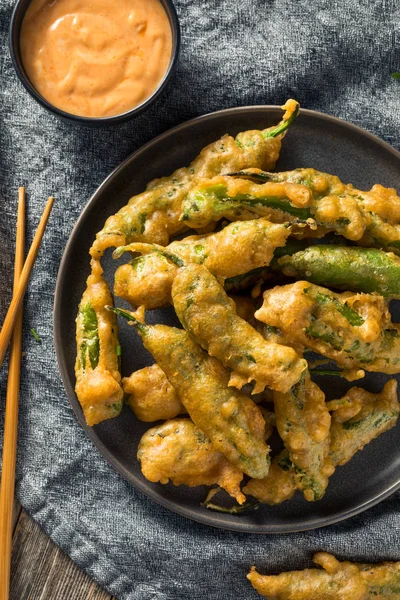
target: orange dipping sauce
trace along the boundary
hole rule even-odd
[[[32,0],[21,24],[20,43],[22,61],[28,77],[35,88],[49,103],[66,112],[85,117],[106,117],[121,114],[143,103],[158,87],[169,66],[172,50],[172,33],[168,17],[159,0]]]

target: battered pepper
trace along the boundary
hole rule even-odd
[[[253,566],[247,577],[258,592],[267,598],[278,600],[371,600],[378,597],[387,600],[398,600],[400,593],[400,562],[389,562],[376,565],[370,564],[366,565],[353,563],[347,561],[339,562],[333,555],[323,552],[319,552],[313,556],[313,562],[322,567],[322,569],[306,569],[302,571],[285,572],[274,576],[264,576],[259,574]]]
[[[269,173],[256,169],[247,169],[233,175],[260,183],[271,182],[289,182],[303,185],[312,190],[314,197],[319,198],[323,197],[325,206],[320,216],[324,216],[324,211],[330,217],[336,213],[341,212],[340,218],[347,220],[349,236],[344,236],[356,240],[358,244],[367,247],[375,247],[400,253],[400,206],[399,197],[395,189],[376,184],[368,191],[363,191],[356,189],[350,184],[343,184],[338,177],[309,168],[301,168],[291,171],[276,173]],[[362,236],[358,238],[360,214],[364,223],[364,231]],[[347,206],[348,212],[347,216],[341,209]]]
[[[352,418],[343,421],[343,413],[341,409],[333,413],[331,432],[330,456],[335,465],[344,465],[352,458],[357,451],[361,450],[364,446],[384,432],[392,428],[397,422],[400,410],[400,406],[397,396],[397,381],[393,379],[386,383],[380,394],[372,394],[360,388],[351,388],[347,396],[360,408]]]
[[[223,217],[233,221],[254,218],[254,214],[267,217],[274,222],[290,221],[300,226],[293,231],[297,236],[314,237],[323,237],[328,231],[333,231],[363,246],[373,246],[400,253],[400,200],[394,189],[376,185],[368,192],[363,192],[341,182],[338,177],[309,169],[304,169],[280,173],[264,173],[262,179],[263,183],[254,183],[254,169],[251,169],[251,180],[220,175],[207,180],[202,180],[197,187],[191,190],[182,206],[181,220],[189,227],[202,227]],[[261,174],[257,173],[255,178],[260,180]]]
[[[151,366],[146,367],[134,372],[128,377],[122,378],[122,385],[124,392],[127,396],[126,402],[140,421],[145,422],[152,422],[160,420],[172,419],[187,412],[173,387],[169,382],[164,372],[156,363]],[[275,415],[260,406],[265,422],[265,441],[271,435],[275,420]],[[235,305],[241,305],[242,310],[247,313],[243,317],[254,315],[254,306],[249,297],[235,297]],[[265,394],[260,394],[252,399],[257,403],[265,401]]]
[[[283,286],[278,286],[265,292],[263,305],[255,314],[256,318],[270,326],[278,328],[286,340],[299,350],[308,348],[336,361],[338,365],[350,370],[361,369],[368,371],[395,374],[400,372],[400,326],[392,323],[387,304],[383,297],[377,295],[345,293],[337,294],[325,288],[303,281]]]
[[[313,213],[310,207],[313,202],[312,192],[303,185],[288,183],[269,183],[258,185],[243,179],[237,179],[227,176],[220,175],[210,179],[204,179],[199,182],[197,187],[192,190],[182,204],[181,221],[190,228],[197,228],[204,227],[223,218],[233,221],[254,219],[256,215],[263,216],[274,222],[281,223],[288,221],[297,222],[299,219],[305,221],[313,218]]]
[[[291,255],[286,255],[273,261],[272,268],[282,271],[285,275],[307,280],[315,284],[359,292],[371,293],[375,292],[389,299],[400,299],[400,258],[391,253],[386,253],[379,249],[330,245],[314,245]]]
[[[294,474],[294,478],[298,488],[302,490],[305,498],[309,501],[319,500],[324,494],[328,484],[328,479],[335,469],[329,456],[330,444],[330,430],[331,418],[325,402],[325,395],[315,383],[311,381],[309,373],[306,371],[298,382],[287,393],[274,392],[273,396],[275,409],[277,429],[288,451]]]
[[[172,291],[173,304],[179,319],[185,328],[201,346],[233,371],[229,384],[239,388],[248,383],[255,381],[254,393],[261,392],[267,386],[279,391],[286,392],[299,380],[307,365],[306,361],[300,358],[292,348],[268,342],[250,325],[236,314],[234,302],[229,298],[215,277],[202,265],[192,265],[180,269],[174,280]]]
[[[104,306],[112,302],[112,297],[107,284],[102,275],[102,269],[98,261],[92,261],[92,272],[87,281],[87,286],[80,303],[76,320],[77,355],[75,364],[76,384],[75,390],[83,411],[87,424],[91,426],[99,423],[104,420],[118,416],[121,412],[123,393],[119,368],[119,362],[120,348],[117,336],[118,330],[115,315],[105,310]]]
[[[147,431],[142,437],[139,443],[137,457],[140,462],[143,475],[150,481],[165,484],[170,480],[176,486],[183,484],[190,487],[205,485],[209,486],[216,484],[227,491],[239,504],[243,504],[246,499],[240,488],[240,484],[243,478],[243,473],[229,462],[221,453],[214,449],[213,445],[203,432],[188,418],[170,420]]]
[[[215,449],[222,453],[229,461],[243,472],[254,478],[263,478],[269,473],[269,448],[264,440],[265,422],[257,405],[242,393],[228,387],[229,373],[217,360],[210,356],[183,330],[163,325],[147,325],[138,320],[134,314],[111,307],[107,309],[115,312],[134,324],[146,348],[153,356],[167,377],[195,425],[210,439]]]

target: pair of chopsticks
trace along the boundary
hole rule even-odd
[[[8,379],[6,399],[0,497],[0,600],[8,600],[9,596],[10,569],[12,542],[12,521],[14,498],[16,458],[18,415],[18,405],[22,336],[22,302],[53,204],[55,198],[49,197],[24,264],[25,230],[25,189],[21,186],[19,193],[13,291],[13,297],[0,333],[0,368],[3,362],[11,336],[12,336],[9,358]]]

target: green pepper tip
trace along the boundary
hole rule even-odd
[[[273,129],[268,131],[264,134],[263,134],[265,138],[276,137],[286,131],[294,120],[295,120],[299,113],[300,108],[300,104],[297,102],[296,108],[293,112],[288,119],[281,121],[277,127]]]
[[[113,259],[117,259],[121,257],[125,252],[125,246],[119,246],[113,251],[112,255]]]
[[[148,331],[148,326],[140,322],[135,316],[128,312],[122,309],[108,305],[104,307],[107,311],[113,312],[119,316],[125,318],[128,322],[133,324],[142,334]]]

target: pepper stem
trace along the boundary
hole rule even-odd
[[[181,258],[176,255],[169,252],[158,250],[157,252],[172,262],[177,266],[181,268],[182,267],[186,266],[186,263]]]
[[[283,118],[276,128],[267,131],[262,134],[266,138],[272,137],[276,137],[286,131],[294,120],[295,120],[299,112],[300,106],[297,102],[297,106],[287,119]]]
[[[316,375],[333,376],[343,377],[343,371],[339,370],[319,369],[309,369],[310,374]]]
[[[131,313],[122,309],[118,308],[108,305],[106,305],[105,308],[108,311],[113,312],[118,315],[124,318],[134,325],[140,332],[144,334],[148,332],[149,328],[148,326],[142,323]]]
[[[248,512],[252,510],[257,510],[260,506],[260,502],[248,502],[243,505],[239,506],[235,506],[230,508],[214,504],[206,500],[201,505],[206,508],[213,511],[228,514],[239,514]]]

